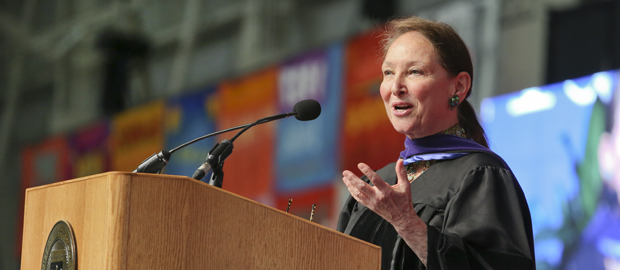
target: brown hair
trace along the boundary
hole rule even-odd
[[[384,58],[392,42],[405,33],[413,31],[420,33],[427,38],[432,45],[439,58],[441,64],[450,75],[455,76],[464,71],[470,75],[472,82],[474,73],[472,61],[468,50],[464,42],[452,27],[447,24],[428,20],[417,17],[410,17],[406,18],[396,19],[387,23],[385,34],[383,41],[383,48]],[[471,139],[488,148],[487,138],[483,129],[478,121],[475,111],[469,102],[465,99],[458,107],[458,113],[459,124],[465,129],[467,136]],[[471,84],[466,96],[466,98],[471,94]]]

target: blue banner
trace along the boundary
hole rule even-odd
[[[326,50],[307,54],[283,64],[280,71],[278,91],[280,111],[285,112],[291,111],[296,102],[306,99],[315,99],[321,104],[322,112],[318,118],[312,121],[301,122],[294,119],[286,119],[279,122],[278,127],[276,152],[277,174],[277,191],[282,192],[296,191],[316,186],[331,184],[332,180],[338,173],[340,161],[337,144],[340,129],[342,81],[342,67],[343,49],[341,45],[335,45]]]
[[[169,99],[166,104],[165,115],[165,126],[166,150],[169,150],[189,141],[207,134],[215,132],[215,122],[212,108],[215,105],[210,105],[211,99],[215,91],[215,87],[211,87],[202,91],[188,95]],[[185,147],[177,151],[172,154],[170,160],[164,170],[166,174],[187,176],[191,177],[195,170],[204,162],[209,151],[216,142],[213,136]],[[206,181],[209,177],[205,177],[202,181]]]

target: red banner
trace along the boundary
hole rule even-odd
[[[71,167],[69,163],[69,147],[65,136],[57,136],[49,139],[38,145],[28,147],[24,150],[22,158],[23,162],[22,173],[23,185],[24,189],[31,187],[48,184],[59,181],[67,180],[72,177],[71,171]]]
[[[382,58],[381,43],[381,34],[378,30],[363,35],[351,40],[346,49],[345,72],[345,97],[346,105],[344,110],[342,147],[343,159],[343,167],[359,174],[357,164],[361,162],[367,163],[374,169],[378,169],[389,163],[397,160],[399,153],[403,148],[404,135],[397,133],[393,128],[389,120],[379,92],[379,87],[382,79],[381,70]]]
[[[315,203],[316,207],[314,210],[313,222],[320,224],[327,227],[333,227],[332,221],[337,219],[333,206],[335,199],[334,185],[328,185],[322,187],[298,192],[277,194],[275,208],[284,211],[286,211],[288,204],[290,198],[292,201],[289,212],[291,214],[306,219],[310,218],[312,211],[312,205]]]

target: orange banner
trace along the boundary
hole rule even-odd
[[[277,121],[253,127],[241,135],[233,144],[234,148],[232,153],[225,162],[223,188],[227,190],[270,205],[271,197],[271,186],[274,176],[274,139]],[[235,80],[228,81],[221,84],[218,90],[217,105],[217,130],[220,130],[253,122],[261,118],[277,114],[277,96],[276,92],[277,74],[277,68],[272,68]],[[219,141],[232,138],[236,132],[232,132],[220,136]]]
[[[122,112],[114,117],[110,133],[111,159],[112,164],[111,169],[115,171],[132,171],[136,169],[141,162],[153,154],[163,150],[164,143],[163,122],[164,102],[157,101]]]

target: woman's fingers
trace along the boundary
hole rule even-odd
[[[350,192],[353,198],[391,223],[395,224],[399,224],[407,220],[407,217],[415,214],[411,200],[410,189],[410,184],[407,178],[405,167],[402,160],[398,160],[395,168],[398,180],[396,185],[392,186],[386,182],[374,171],[367,165],[363,163],[358,164],[359,170],[368,177],[374,186],[365,182],[352,172],[348,170],[343,171],[343,181]]]
[[[343,173],[343,181],[347,187],[352,196],[361,203],[365,204],[375,193],[373,187],[369,185],[358,177],[350,171],[346,170]]]
[[[409,187],[410,187],[410,183],[407,176],[407,172],[402,159],[400,159],[396,162],[395,171],[397,175],[397,184],[400,190],[406,190],[408,186]]]
[[[391,189],[390,185],[383,180],[379,175],[366,164],[364,163],[358,163],[358,168],[363,174],[367,176],[373,185],[379,190],[385,192]]]

